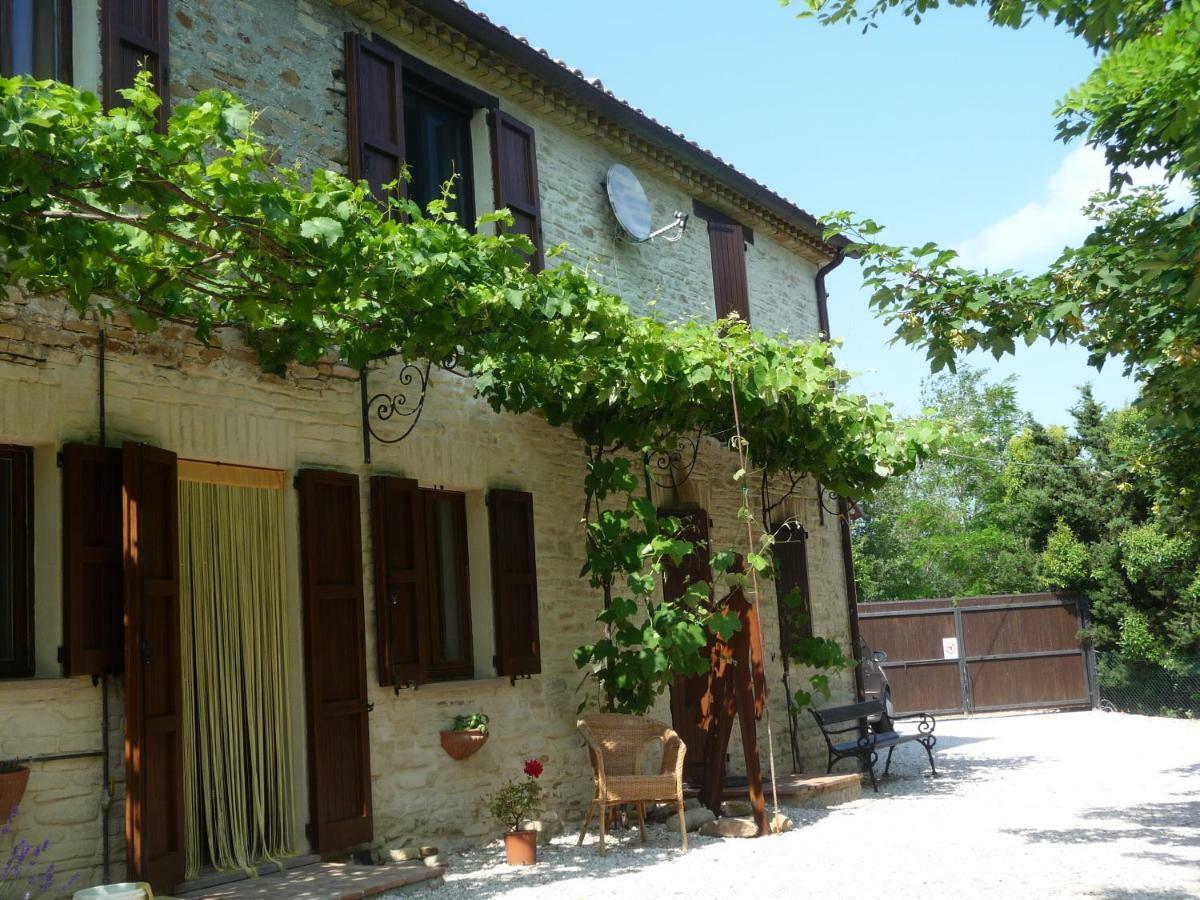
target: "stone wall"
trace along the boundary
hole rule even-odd
[[[394,693],[375,684],[373,614],[367,615],[375,833],[379,841],[452,843],[492,834],[484,798],[528,756],[543,758],[552,807],[573,822],[589,789],[585,756],[574,730],[578,677],[570,651],[594,630],[599,601],[580,580],[582,453],[575,438],[533,416],[498,415],[471,395],[469,383],[436,373],[422,422],[404,443],[375,449],[374,465],[363,466],[358,386],[336,360],[291,368],[283,378],[263,374],[236,333],[224,331],[207,347],[175,325],[141,336],[119,322],[108,327],[108,441],[146,440],[185,457],[280,468],[328,467],[357,473],[362,480],[363,534],[367,536],[367,475],[392,472],[467,493],[478,679]],[[54,455],[65,441],[97,438],[97,326],[79,319],[59,302],[11,293],[0,301],[0,441],[35,447],[37,679],[0,683],[0,756],[98,750],[100,743],[100,692],[89,679],[61,679],[55,653],[61,640],[61,495]],[[176,103],[209,86],[228,87],[262,112],[258,125],[289,162],[340,168],[346,163],[342,43],[346,29],[371,30],[345,13],[319,2],[174,0],[171,4],[171,94]],[[671,320],[713,316],[714,304],[705,224],[695,218],[676,244],[633,245],[618,238],[601,185],[607,165],[622,160],[641,174],[659,224],[692,204],[685,187],[640,171],[638,158],[580,136],[543,111],[502,93],[500,105],[536,129],[546,244],[569,243],[568,260],[587,267],[640,310]],[[515,683],[489,676],[491,634],[484,495],[492,487],[524,488],[535,495],[543,675]],[[91,883],[99,879],[102,787],[98,757],[36,763],[19,825],[30,839],[51,838],[51,858]],[[808,337],[816,331],[814,264],[758,233],[747,254],[752,318],[764,330]],[[814,498],[807,498],[799,510],[809,530],[815,629],[846,644],[848,633],[838,531],[832,522],[819,527]],[[734,515],[740,500],[731,455],[708,443],[692,484],[711,514],[716,544],[740,547],[745,540]],[[763,622],[777,761],[781,771],[791,771],[773,593],[763,591]],[[286,491],[288,598],[293,607],[292,718],[302,728],[297,499]],[[459,711],[489,713],[493,736],[480,754],[456,763],[441,751],[437,735]],[[114,879],[124,871],[120,679],[110,685],[113,804],[106,821],[113,840]],[[77,72],[98,71],[80,52],[95,42],[94,0],[75,0]],[[488,155],[476,152],[476,210],[493,208]],[[805,759],[824,759],[819,740],[804,724]],[[371,379],[379,391],[395,385],[395,363]],[[367,604],[371,605],[370,539],[363,540]],[[306,772],[303,735],[296,735],[295,772]],[[298,807],[307,819],[307,783],[302,776],[296,786]],[[474,123],[476,148],[488,146],[482,113]],[[389,35],[408,52],[437,61],[401,36]],[[839,696],[849,696],[850,676],[836,678]],[[731,765],[742,766],[735,733]],[[297,823],[297,844],[304,848],[303,821]]]
[[[219,87],[236,92],[260,113],[256,126],[279,148],[283,162],[299,160],[304,168],[329,167],[344,170],[347,162],[345,127],[344,34],[348,31],[373,32],[368,25],[324,3],[301,0],[258,0],[254,3],[220,4],[207,0],[174,0],[171,27],[172,100],[179,102],[206,88]],[[630,164],[646,188],[656,226],[670,222],[675,210],[692,213],[692,199],[683,186],[645,172],[644,162],[632,151],[621,154],[562,125],[556,118],[522,100],[501,94],[500,107],[535,128],[545,247],[567,244],[566,259],[587,268],[640,312],[657,314],[667,320],[715,317],[715,306],[705,222],[693,217],[681,241],[673,244],[661,241],[638,245],[621,238],[607,202],[602,180],[613,162]],[[758,233],[746,252],[752,322],[771,335],[787,331],[793,338],[816,335],[815,263],[777,245],[768,234]],[[485,117],[479,110],[474,125],[475,208],[479,214],[495,209]],[[403,50],[442,69],[446,64],[400,34],[383,34]],[[470,72],[450,67],[448,73],[484,91],[496,91]]]
[[[373,775],[376,834],[379,841],[458,841],[480,838],[496,830],[485,811],[485,796],[527,756],[544,759],[552,809],[573,821],[588,790],[586,760],[574,728],[579,674],[570,660],[573,648],[594,629],[599,601],[577,576],[584,548],[578,523],[583,469],[581,447],[568,431],[551,428],[536,416],[497,415],[470,394],[469,384],[451,376],[436,377],[418,429],[400,445],[375,448],[374,465],[363,465],[357,385],[332,362],[313,368],[294,366],[285,377],[264,375],[234,333],[221,333],[216,347],[203,347],[181,328],[142,336],[119,324],[108,327],[107,412],[109,444],[132,438],[170,448],[183,457],[279,468],[329,467],[361,475],[364,535],[369,535],[367,475],[388,471],[468,493],[469,530],[476,535],[486,518],[480,498],[492,486],[531,490],[534,495],[539,582],[543,675],[512,684],[490,673],[489,629],[490,595],[478,589],[477,575],[487,571],[487,547],[473,538],[471,560],[477,679],[395,692],[375,685],[370,542],[364,542]],[[0,441],[34,446],[36,497],[36,603],[40,678],[0,684],[0,755],[11,756],[99,749],[100,697],[88,678],[58,678],[53,652],[61,633],[60,482],[53,455],[67,440],[95,440],[97,432],[96,325],[80,321],[59,301],[10,295],[0,308]],[[53,856],[65,870],[82,869],[89,880],[98,878],[101,774],[98,759],[35,763],[21,833],[51,838]],[[813,501],[804,501],[802,514],[810,531],[815,623],[819,632],[846,642],[847,631],[837,529],[818,525]],[[735,518],[740,495],[731,477],[737,461],[710,441],[702,451],[693,488],[712,515],[714,544],[740,547],[745,537]],[[791,771],[774,599],[769,585],[763,594],[763,625],[778,767]],[[299,552],[295,495],[288,489],[286,498],[288,597],[293,609],[293,721],[304,722],[300,649]],[[479,754],[455,763],[440,750],[437,734],[457,713],[479,710],[492,717],[492,738]],[[111,688],[114,803],[109,819],[116,861],[121,860],[120,679]],[[397,387],[394,368],[372,378],[379,391]],[[295,742],[295,771],[306,772],[302,733]],[[806,726],[803,746],[812,760],[820,745]],[[307,811],[305,779],[297,779],[297,808]],[[734,770],[742,767],[736,738],[731,753]],[[843,696],[851,689],[848,674],[836,680]],[[670,720],[664,699],[657,715]]]

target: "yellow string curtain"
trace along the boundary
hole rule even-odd
[[[294,853],[293,755],[286,626],[282,473],[181,461],[179,487],[181,604],[183,665],[186,876],[195,878],[205,857],[215,868],[253,871],[256,861],[275,861]]]

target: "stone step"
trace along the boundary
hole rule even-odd
[[[356,900],[404,890],[418,884],[440,883],[447,869],[444,865],[430,866],[421,861],[399,864],[388,864],[373,866],[344,863],[323,862],[180,894],[175,900],[251,900],[255,898],[288,898],[292,900]],[[170,900],[159,896],[157,900]]]

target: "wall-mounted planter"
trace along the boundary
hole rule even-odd
[[[13,771],[0,772],[0,822],[8,821],[14,807],[18,807],[25,792],[31,770],[25,765]]]
[[[457,760],[464,760],[476,752],[486,743],[489,733],[477,730],[451,730],[440,732],[441,738],[441,745],[448,755]]]

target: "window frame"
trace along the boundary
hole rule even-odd
[[[71,0],[53,0],[56,22],[56,40],[57,58],[55,62],[54,79],[67,84],[73,83],[73,37],[72,4]],[[0,35],[12,35],[12,8],[13,0],[0,0]],[[13,53],[8,41],[0,40],[0,75],[12,77]]]
[[[34,592],[34,502],[33,451],[31,447],[5,444],[0,444],[0,458],[13,462],[13,540],[14,560],[20,563],[14,567],[13,588],[13,611],[14,655],[11,660],[0,659],[0,678],[20,678],[35,675]]]
[[[457,184],[456,196],[464,203],[458,223],[469,231],[474,232],[476,217],[476,182],[474,168],[474,142],[472,132],[472,122],[480,107],[467,98],[446,88],[443,84],[426,78],[409,68],[409,60],[405,59],[402,66],[402,96],[406,99],[402,104],[402,125],[405,130],[404,151],[405,155],[403,163],[411,170],[415,170],[411,158],[415,148],[410,145],[407,132],[410,119],[410,107],[406,100],[410,93],[418,95],[418,100],[439,104],[464,117],[466,126],[462,165]],[[405,183],[405,195],[419,204],[424,212],[424,205],[409,195],[409,184]]]
[[[422,525],[425,535],[427,589],[425,593],[428,653],[427,676],[430,682],[474,679],[474,657],[471,604],[468,536],[465,493],[432,488],[418,488],[421,504]],[[449,661],[442,656],[442,623],[438,592],[440,577],[434,504],[439,500],[449,500],[453,505],[457,558],[454,562],[457,571],[459,588],[457,600],[463,658]]]

